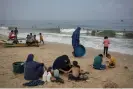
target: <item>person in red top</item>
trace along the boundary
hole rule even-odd
[[[110,42],[107,36],[104,37],[104,43],[103,41],[104,47],[104,56],[106,54],[107,56],[108,52],[108,49]]]
[[[9,34],[9,40],[13,40],[15,37],[15,35],[12,29],[11,32]]]

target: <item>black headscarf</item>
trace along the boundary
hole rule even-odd
[[[65,68],[70,65],[70,60],[68,56],[67,55],[63,55],[59,57],[54,61],[53,65],[53,69],[60,69]]]

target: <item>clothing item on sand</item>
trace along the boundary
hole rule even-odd
[[[44,83],[44,81],[40,80],[33,80],[29,82],[22,84],[25,86],[34,86],[43,85]]]

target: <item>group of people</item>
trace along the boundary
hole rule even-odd
[[[103,60],[103,56],[104,55],[100,54],[94,58],[93,67],[95,69],[99,70],[103,70],[107,68],[115,68],[116,64],[116,59],[109,54],[106,55],[106,57],[110,60],[107,61],[107,65],[103,64],[102,65]]]
[[[109,54],[108,55],[108,50],[110,42],[107,36],[105,36],[104,39],[103,43],[104,47],[104,49],[103,54],[109,59],[111,60],[107,61],[108,63],[108,67],[110,68],[115,67],[115,65],[116,59]],[[71,53],[75,56],[75,52],[76,48],[80,45],[80,32],[81,28],[80,27],[76,27],[78,28],[73,32],[72,37],[72,42],[73,50],[75,50]],[[103,55],[101,54],[99,54],[99,55],[95,57],[93,65],[93,68],[98,69],[102,70],[100,69],[106,69],[107,68],[105,64],[104,66],[102,63],[103,59]]]
[[[63,55],[55,59],[55,61],[53,63],[52,67],[47,68],[45,64],[44,66],[44,63],[39,63],[33,60],[34,59],[34,55],[33,54],[29,54],[26,61],[24,65],[24,78],[27,80],[37,80],[41,77],[42,77],[45,71],[50,72],[52,74],[51,81],[53,80],[57,80],[60,79],[60,74],[68,74],[68,79],[71,80],[87,80],[87,77],[84,77],[84,74],[82,70],[81,72],[80,66],[79,66],[77,61],[73,61],[73,64],[71,64],[69,57],[67,55]]]
[[[36,38],[36,35],[32,35],[32,34],[31,32],[29,36],[29,33],[26,38],[26,44],[29,46],[33,44],[37,45],[38,46],[39,46],[39,42]],[[44,42],[43,38],[42,33],[38,34],[40,35],[40,44],[42,41],[44,45]]]
[[[116,65],[116,59],[109,54],[108,53],[108,49],[110,42],[107,36],[105,36],[104,39],[103,43],[104,45],[104,49],[103,54],[110,60],[106,62],[108,63],[107,66],[102,64],[103,60],[103,56],[104,55],[100,54],[99,55],[95,57],[93,65],[93,68],[101,70],[106,69],[108,65],[108,68],[114,68]]]
[[[38,46],[39,46],[39,42],[36,38],[36,35],[32,35],[32,33],[31,33],[27,35],[26,40],[26,44],[29,46],[33,44],[37,45]],[[9,32],[8,40],[12,40],[14,44],[15,42],[17,44],[18,43],[18,39],[17,34],[18,36],[18,30],[16,26],[15,30],[11,30],[10,34]],[[43,36],[42,33],[39,33],[40,39],[40,43],[43,43],[44,44]]]
[[[86,74],[83,70],[82,71],[77,61],[73,61],[72,64],[68,56],[66,55],[59,56],[59,57],[55,59],[55,61],[53,63],[52,67],[47,68],[45,64],[43,63],[41,63],[34,61],[34,56],[33,54],[29,54],[24,64],[24,78],[27,80],[37,80],[41,77],[42,77],[45,71],[50,72],[52,76],[51,78],[51,82],[52,80],[56,80],[60,79],[60,74],[66,74],[68,75],[68,79],[71,80],[86,80],[89,78],[84,74]],[[111,56],[108,52],[108,48],[110,43],[107,36],[105,37],[104,38],[104,43],[103,41],[104,47],[104,52],[101,54],[100,54],[94,58],[93,67],[95,69],[99,70],[103,70],[107,68],[107,67],[110,68],[114,68],[116,66],[116,62],[115,58]],[[76,48],[80,45],[80,29],[82,28],[78,27],[74,32],[72,36],[72,44],[74,51],[73,50],[73,54],[74,56],[74,52]],[[32,35],[32,33],[29,34],[31,35],[27,35],[26,40],[26,44],[30,45],[33,44],[33,43],[38,45],[39,42],[38,41],[36,38],[36,35]],[[103,64],[102,62],[103,62],[103,55],[104,54],[109,60],[107,65]],[[40,32],[39,36],[40,34],[40,44],[42,41],[44,45],[44,42],[42,34]],[[10,36],[10,38],[12,38],[15,36]],[[11,30],[12,34],[15,34],[12,32]],[[16,34],[19,32],[15,33]]]
[[[52,80],[56,80],[60,79],[60,74],[67,74],[68,76],[68,80],[76,80],[74,81],[87,80],[88,78],[89,77],[85,74],[88,73],[83,71],[83,69],[82,71],[77,61],[73,61],[72,64],[68,56],[66,55],[59,56],[59,57],[54,60],[56,61],[54,61],[52,66],[48,68],[46,66],[44,63],[41,63],[34,61],[34,56],[33,54],[29,54],[26,61],[25,60],[24,69],[24,78],[27,80],[37,80],[42,77],[45,71],[50,72],[52,76],[51,77],[51,82]],[[108,66],[102,64],[103,59],[103,55],[101,54],[100,54],[94,58],[93,67],[93,68],[99,70],[103,70],[107,68],[105,67],[114,68],[116,65],[115,60],[114,56],[113,58],[110,54],[107,54],[107,58],[109,59],[108,64]]]

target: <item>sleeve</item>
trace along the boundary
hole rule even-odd
[[[35,62],[36,69],[37,69],[41,66],[43,66],[43,64],[41,63]]]

